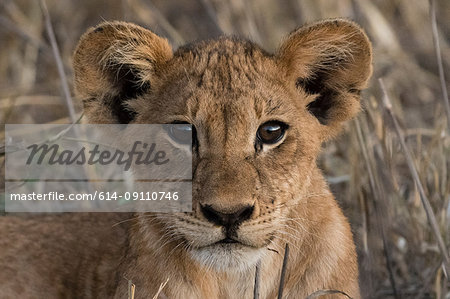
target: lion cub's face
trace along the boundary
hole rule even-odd
[[[287,221],[293,217],[292,210],[302,210],[302,197],[307,195],[315,160],[322,142],[337,132],[341,123],[355,115],[359,108],[359,92],[364,86],[371,72],[371,56],[369,43],[363,32],[350,21],[334,20],[315,24],[292,32],[274,55],[268,54],[250,42],[226,38],[185,46],[173,53],[166,41],[147,30],[131,24],[115,22],[103,24],[87,32],[82,38],[74,57],[76,87],[91,123],[184,123],[193,125],[193,213],[157,215],[169,236],[182,243],[195,259],[219,269],[237,268],[242,269],[254,264],[267,250],[267,246],[277,246],[276,241],[297,233],[285,228]]]

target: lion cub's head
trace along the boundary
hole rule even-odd
[[[86,115],[91,123],[192,123],[193,133],[193,213],[157,215],[170,236],[182,242],[195,259],[221,268],[234,267],[242,268],[253,264],[266,250],[266,246],[278,238],[283,238],[282,230],[293,209],[302,209],[302,198],[308,191],[321,143],[337,133],[343,122],[353,117],[360,109],[359,94],[371,74],[371,46],[366,36],[358,26],[347,20],[330,20],[302,27],[292,32],[282,43],[276,54],[270,54],[248,41],[225,37],[184,46],[173,52],[167,41],[148,30],[135,25],[121,22],[104,23],[88,31],[81,39],[74,57],[76,91],[83,102]]]

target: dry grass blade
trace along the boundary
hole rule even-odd
[[[77,120],[65,128],[55,135],[48,138],[48,139],[38,142],[38,144],[52,143],[60,139],[77,124],[79,124],[84,115],[84,113],[82,113]],[[23,144],[8,144],[8,146],[5,142],[5,144],[0,145],[0,156],[4,155],[8,153],[19,151],[23,151],[28,149],[28,146]],[[28,133],[30,133],[29,130]]]
[[[76,122],[76,115],[66,76],[62,60],[60,54],[51,22],[50,16],[46,5],[45,0],[40,0],[41,9],[44,17],[46,29],[47,31],[57,66],[58,71],[61,81],[66,102],[66,105],[68,109],[71,122]]]
[[[307,296],[305,299],[311,299],[318,298],[318,297],[326,295],[339,294],[343,295],[350,299],[353,299],[349,295],[344,292],[337,290],[319,290]]]
[[[135,285],[131,280],[126,278],[127,277],[123,277],[127,280],[128,284],[128,299],[134,299],[135,293]]]
[[[379,206],[382,202],[381,197],[382,192],[377,187],[378,185],[374,173],[374,163],[370,163],[374,159],[370,160],[368,149],[361,130],[358,120],[355,120],[355,124],[356,128],[358,141],[360,145],[365,163],[366,165],[369,178],[370,187],[375,199],[374,203],[377,223],[380,227],[383,243],[383,250],[385,257],[387,268],[389,274],[389,278],[393,292],[395,298],[399,298],[397,290],[395,278],[392,267],[392,260],[388,244],[386,233],[386,228],[384,224]]]
[[[435,0],[430,0],[430,13],[432,29],[432,33],[435,50],[437,61],[442,92],[444,104],[447,115],[447,122],[448,126],[447,129],[450,130],[450,104],[447,91],[444,70],[443,63],[440,49],[438,32],[436,20]]]
[[[284,285],[287,267],[288,260],[289,256],[289,244],[286,244],[285,251],[282,268],[281,270],[280,281],[279,289],[278,294],[278,299],[281,299],[283,295]]]
[[[419,192],[422,203],[429,223],[431,227],[432,231],[436,238],[438,246],[442,256],[444,270],[444,274],[450,282],[450,262],[447,249],[441,235],[437,221],[430,203],[426,195],[411,154],[404,140],[404,135],[392,110],[392,105],[386,90],[383,80],[379,77],[379,83],[383,93],[383,104],[392,121],[402,149],[404,153],[408,167],[412,175]]]
[[[166,286],[169,280],[169,279],[168,277],[164,283],[161,283],[161,284],[157,292],[152,299],[156,299],[161,295],[165,297],[162,293],[163,288]]]
[[[185,43],[184,39],[177,29],[173,26],[161,11],[154,5],[152,1],[128,0],[129,6],[136,15],[142,22],[147,23],[150,21],[148,20],[156,19],[158,24],[166,31],[170,38],[175,44],[175,45],[179,46]]]
[[[216,28],[219,32],[223,33],[223,31],[219,23],[217,15],[211,2],[209,1],[211,0],[201,0],[201,2],[207,12],[208,15],[214,23],[217,28]]]
[[[19,36],[25,40],[30,42],[33,44],[38,47],[42,47],[43,48],[48,46],[40,40],[29,32],[24,30],[18,26],[17,26],[12,22],[4,16],[0,16],[0,26],[3,28],[15,33]]]
[[[261,261],[262,260],[259,260],[256,265],[255,270],[255,279],[254,290],[254,294],[253,298],[256,299],[260,298],[259,297],[260,281],[261,262]]]
[[[262,44],[263,40],[257,26],[253,12],[254,9],[251,6],[251,2],[249,1],[242,1],[245,6],[245,12],[247,24],[247,27],[252,38],[256,43],[261,44]]]

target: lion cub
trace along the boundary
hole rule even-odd
[[[360,109],[360,94],[371,74],[371,45],[366,35],[355,23],[339,18],[303,26],[289,34],[275,54],[268,53],[250,41],[226,37],[190,44],[173,51],[166,40],[139,26],[122,22],[107,22],[90,29],[82,36],[74,55],[75,87],[78,96],[83,102],[85,115],[91,123],[187,123],[193,127],[193,209],[191,213],[125,215],[121,214],[69,214],[23,218],[12,216],[0,218],[2,230],[0,261],[0,298],[128,298],[128,280],[136,285],[135,298],[152,298],[165,281],[160,298],[253,298],[255,266],[260,260],[260,298],[275,298],[278,291],[285,244],[289,244],[290,252],[284,287],[284,298],[304,298],[315,291],[332,289],[344,292],[353,298],[359,298],[357,258],[349,226],[315,163],[323,142],[337,135],[343,123],[356,115]]]

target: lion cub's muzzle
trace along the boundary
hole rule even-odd
[[[194,183],[194,188],[198,193],[192,194],[198,198],[196,215],[216,226],[216,233],[219,226],[222,230],[224,238],[218,243],[234,243],[239,242],[238,231],[242,224],[256,217],[258,213],[258,206],[256,192],[257,191],[258,179],[257,173],[253,165],[252,165],[242,157],[238,156],[222,157],[218,158],[216,156],[200,161],[197,170],[201,170],[196,177]]]
[[[225,213],[220,211],[216,209],[210,205],[201,205],[201,211],[205,218],[209,221],[215,224],[223,227],[225,231],[225,238],[219,242],[222,243],[234,243],[238,242],[236,239],[236,231],[240,224],[246,220],[250,219],[252,215],[254,210],[254,206],[247,205],[242,207],[237,208],[234,212],[230,213]]]

